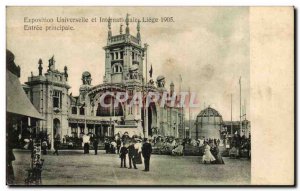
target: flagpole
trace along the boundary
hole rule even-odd
[[[190,111],[190,105],[189,105],[189,133],[191,132],[191,111]],[[190,94],[190,87],[189,87],[189,102],[190,102],[190,99],[191,99],[191,94]],[[191,104],[189,103],[189,104]],[[190,136],[190,135],[189,136]]]
[[[241,120],[242,122],[241,117],[242,119],[242,114],[241,111],[242,113],[241,109],[242,105],[241,107],[241,95],[242,97],[241,92],[241,76],[239,80],[240,94],[240,135],[242,135],[242,125]]]
[[[231,136],[233,136],[233,129],[232,116],[232,93],[231,95]]]
[[[147,60],[148,62],[148,46],[150,46],[146,43],[143,45],[145,46],[146,54],[146,77],[145,75],[146,80],[145,84],[146,92],[145,100],[144,109],[144,133],[145,131],[144,136],[146,138],[148,138],[148,109],[146,107],[146,101],[148,89],[147,88],[147,84],[148,80],[147,79],[148,73],[147,64],[148,66]]]
[[[244,101],[244,111],[245,121],[247,119],[246,114],[246,98]]]

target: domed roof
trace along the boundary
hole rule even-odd
[[[82,77],[87,77],[91,76],[90,72],[86,71],[82,73]]]
[[[157,78],[157,82],[158,81],[165,79],[165,77],[161,75],[160,74]]]
[[[138,65],[136,64],[132,64],[134,65],[130,66],[129,70],[132,71],[138,70]]]
[[[217,110],[214,109],[209,106],[210,107],[208,107],[200,112],[197,116],[198,117],[209,117],[207,116],[211,117],[213,116],[216,117],[222,117]]]

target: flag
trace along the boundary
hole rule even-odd
[[[239,79],[239,85],[241,85],[241,76]]]
[[[152,78],[153,68],[152,69],[152,65],[151,63],[151,67],[149,71],[150,77],[151,78]]]

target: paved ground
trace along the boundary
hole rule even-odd
[[[93,152],[88,155],[84,155],[82,151],[61,151],[59,156],[49,155],[42,156],[45,160],[42,176],[43,185],[141,185],[145,184],[156,185],[196,185],[239,184],[250,184],[251,170],[250,161],[245,159],[234,159],[224,158],[225,165],[206,165],[200,163],[201,158],[194,156],[182,156],[178,157],[163,155],[153,155],[151,158],[150,172],[143,172],[143,165],[138,165],[138,170],[120,168],[120,160],[117,155],[109,154],[104,154],[104,151],[100,151],[99,155],[94,155]],[[14,151],[16,158],[14,162],[14,168],[17,184],[24,184],[24,180],[27,175],[26,172],[30,165],[30,153],[26,151]]]

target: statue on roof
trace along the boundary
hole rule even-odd
[[[48,71],[54,71],[55,67],[55,62],[56,62],[54,58],[54,54],[48,61],[49,63],[48,67]]]
[[[164,88],[165,84],[165,77],[160,75],[159,77],[158,75],[156,82],[158,87],[160,88]]]
[[[68,80],[68,69],[66,65],[64,68],[64,73],[66,81]]]
[[[127,12],[126,18],[125,22],[126,20],[126,34],[129,34],[129,15]]]
[[[139,75],[138,70],[138,65],[135,64],[133,65],[129,68],[129,79],[138,79],[138,73]]]
[[[83,72],[82,77],[82,81],[83,85],[91,85],[92,77],[91,79],[91,75],[88,71],[84,71],[86,72]]]
[[[38,62],[39,66],[38,68],[39,72],[39,76],[42,76],[42,72],[43,68],[42,65],[43,63],[41,57]]]

